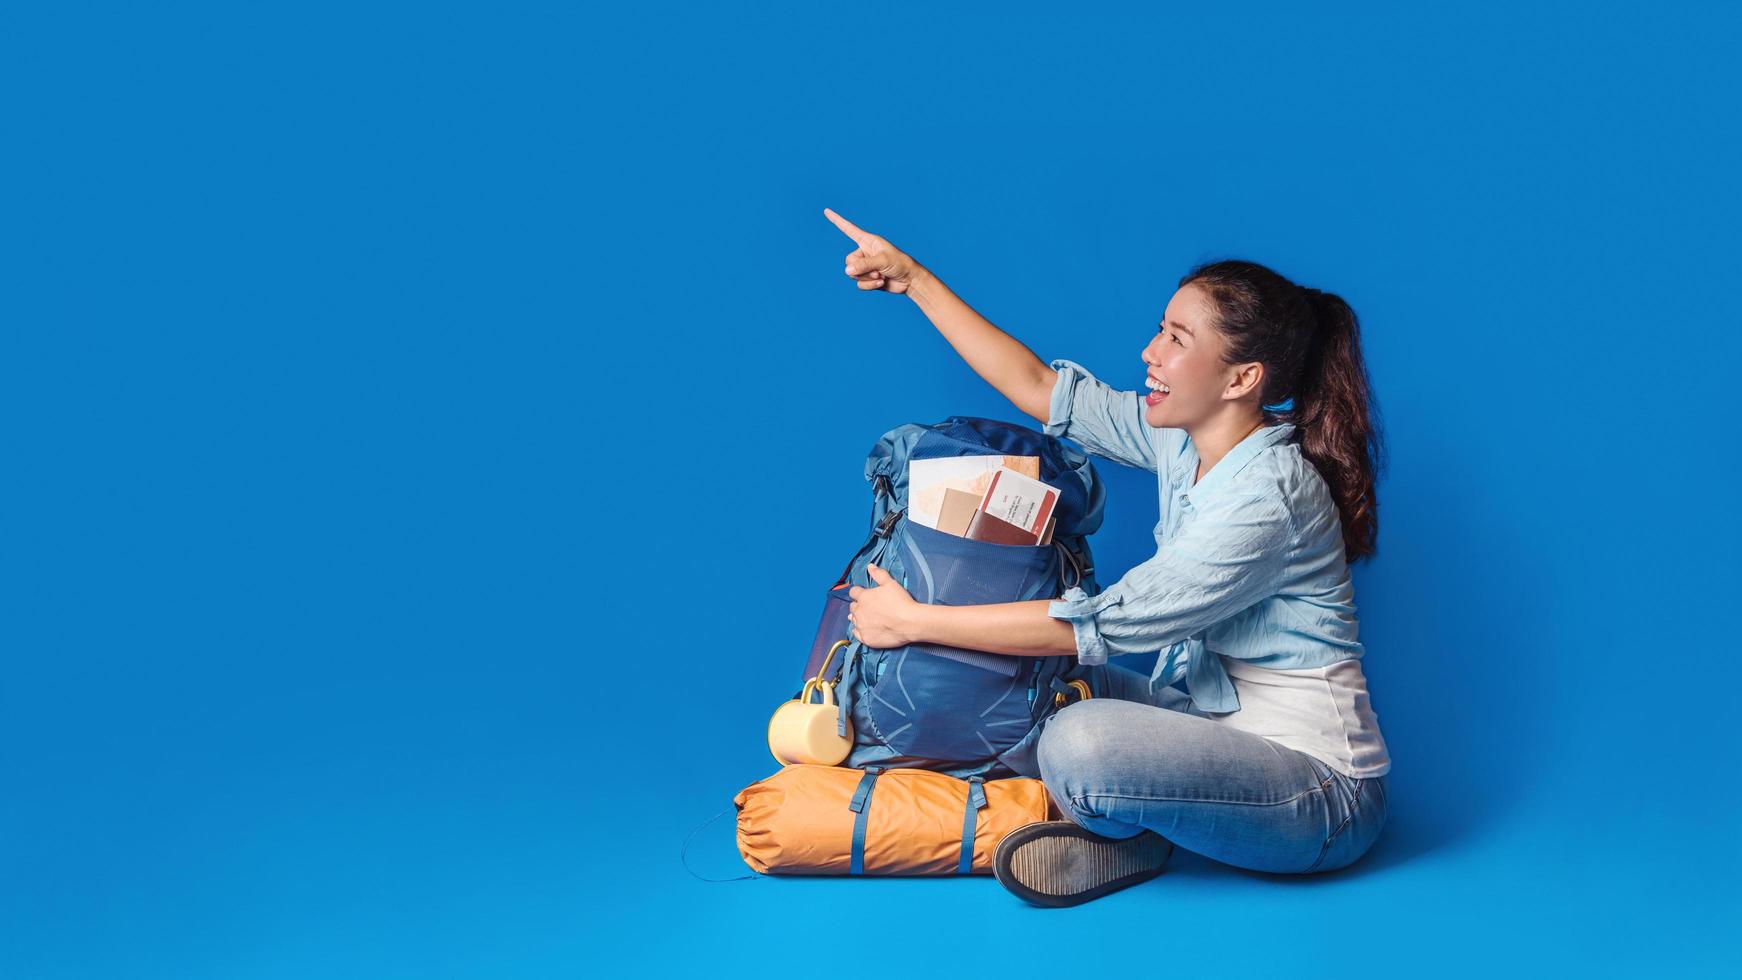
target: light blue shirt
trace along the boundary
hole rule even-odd
[[[1072,622],[1080,664],[1104,664],[1110,655],[1161,652],[1150,684],[1163,685],[1185,678],[1195,709],[1217,713],[1238,711],[1239,701],[1221,658],[1227,657],[1274,669],[1318,667],[1363,655],[1337,508],[1321,475],[1291,439],[1296,427],[1287,423],[1259,428],[1239,442],[1194,486],[1199,454],[1184,429],[1149,427],[1140,392],[1115,390],[1071,360],[1050,362],[1058,374],[1044,432],[1071,439],[1093,455],[1157,473],[1161,516],[1154,530],[1159,551],[1095,597],[1076,587],[1048,606],[1049,615]]]

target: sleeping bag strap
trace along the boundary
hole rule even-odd
[[[983,776],[974,776],[969,779],[969,793],[964,817],[960,859],[956,873],[966,875],[972,873],[977,817],[978,810],[985,807],[987,803],[983,788]]]
[[[862,875],[864,871],[864,850],[870,798],[874,784],[879,774],[883,771],[881,767],[868,767],[857,788],[848,806],[856,815],[852,836],[849,874],[854,875]]]

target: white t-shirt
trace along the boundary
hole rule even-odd
[[[1162,707],[1177,710],[1265,738],[1280,745],[1312,756],[1339,772],[1358,779],[1383,775],[1390,770],[1389,755],[1369,700],[1359,660],[1341,661],[1325,667],[1280,669],[1260,667],[1231,659],[1224,662],[1241,703],[1240,711],[1217,715],[1192,709],[1188,695],[1173,687],[1160,688],[1152,699]]]
[[[1260,667],[1230,658],[1224,662],[1240,700],[1241,710],[1224,715],[1206,715],[1213,720],[1316,757],[1342,774],[1362,779],[1389,772],[1390,758],[1369,699],[1360,659],[1343,660],[1325,667],[1281,669]]]

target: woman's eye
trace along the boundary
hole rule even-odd
[[[1183,343],[1181,343],[1177,334],[1173,338],[1174,342],[1180,344],[1183,348]]]

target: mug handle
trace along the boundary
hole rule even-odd
[[[823,695],[821,705],[832,707],[836,706],[834,695],[834,685],[830,682],[823,681],[820,676],[806,682],[800,694],[799,701],[806,704],[812,703],[810,699],[813,692],[820,691]]]

